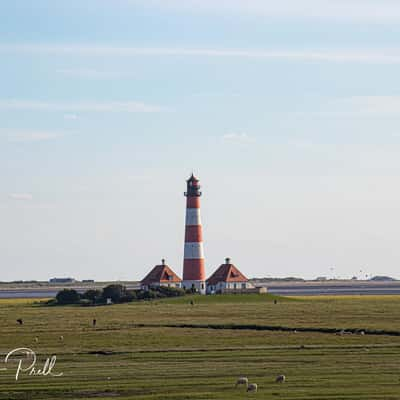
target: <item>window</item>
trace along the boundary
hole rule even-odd
[[[242,283],[242,289],[246,289],[246,283]]]

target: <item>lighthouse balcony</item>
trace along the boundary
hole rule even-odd
[[[191,191],[187,192],[184,192],[184,196],[189,197],[199,197],[203,194],[202,193],[201,191]]]

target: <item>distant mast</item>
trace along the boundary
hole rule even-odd
[[[187,191],[183,194],[187,197],[186,208],[186,217],[184,255],[183,278],[183,287],[187,289],[192,288],[204,295],[206,291],[205,282],[205,265],[203,248],[202,229],[200,214],[200,197],[201,195],[199,181],[193,174],[187,181]]]

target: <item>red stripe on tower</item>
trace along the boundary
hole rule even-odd
[[[187,197],[186,208],[186,216],[185,239],[184,255],[183,278],[183,287],[190,289],[192,288],[205,295],[205,268],[202,235],[202,228],[200,214],[200,197],[201,195],[199,181],[193,174],[187,181],[187,190],[184,195]]]

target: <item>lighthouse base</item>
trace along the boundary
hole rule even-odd
[[[200,294],[206,294],[206,285],[205,281],[191,280],[184,280],[182,283],[182,288],[189,290],[193,288],[194,290]]]

